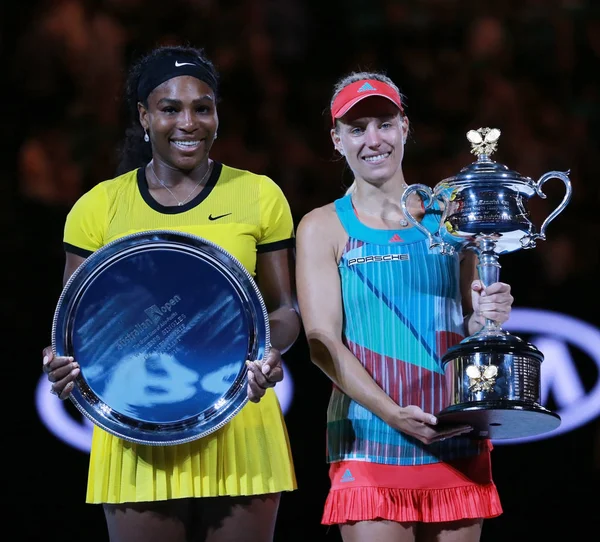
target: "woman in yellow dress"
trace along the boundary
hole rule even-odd
[[[173,46],[154,49],[131,68],[126,91],[132,114],[132,124],[127,132],[118,176],[100,183],[81,196],[67,216],[64,232],[65,265],[64,284],[88,256],[111,241],[136,232],[160,229],[170,229],[197,235],[217,244],[235,256],[256,279],[269,313],[272,348],[262,365],[250,364],[247,405],[224,427],[200,439],[178,445],[152,446],[127,442],[95,426],[91,449],[86,502],[103,504],[111,542],[152,541],[180,542],[193,540],[267,542],[272,540],[281,491],[296,490],[296,482],[285,422],[273,386],[283,378],[281,356],[297,339],[300,327],[293,291],[293,221],[288,203],[277,183],[267,177],[218,163],[208,156],[217,134],[218,74],[202,50]],[[52,392],[64,400],[72,393],[80,367],[73,357],[53,356],[51,346],[43,350],[43,369],[52,384]]]

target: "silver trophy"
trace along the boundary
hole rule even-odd
[[[537,182],[491,160],[490,155],[496,150],[500,133],[499,129],[482,128],[466,133],[477,161],[464,168],[455,176],[443,180],[432,189],[424,184],[410,185],[402,196],[401,207],[408,220],[429,239],[430,248],[437,248],[442,254],[452,255],[459,251],[470,250],[477,254],[479,279],[487,286],[499,280],[499,256],[516,250],[535,248],[537,240],[545,240],[547,226],[566,206],[571,198],[572,188],[567,172],[550,171],[541,176]],[[560,425],[560,416],[540,405],[542,352],[533,345],[503,330],[497,322],[487,320],[480,331],[448,349],[442,359],[447,395],[447,406],[437,415],[441,423],[468,424],[474,428],[473,437],[504,439],[526,437],[551,431]],[[532,196],[546,197],[541,188],[551,178],[561,179],[567,189],[559,206],[543,221],[538,233],[530,220],[526,204]],[[433,234],[411,215],[407,206],[408,198],[416,192],[421,196],[426,210],[437,204],[441,213],[440,228]]]

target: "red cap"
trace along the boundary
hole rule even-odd
[[[393,87],[381,81],[370,79],[366,79],[357,81],[348,85],[341,90],[336,97],[331,108],[332,121],[335,125],[335,120],[346,114],[352,107],[365,98],[373,96],[380,96],[391,100],[403,113],[403,109],[400,95]]]

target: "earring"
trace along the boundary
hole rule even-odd
[[[215,132],[214,139],[215,140],[216,140],[218,136],[217,132]]]
[[[145,128],[144,130],[144,138],[143,138],[146,143],[150,141],[150,139],[146,130]]]
[[[344,150],[342,148],[338,148],[336,149],[341,156],[345,156]]]

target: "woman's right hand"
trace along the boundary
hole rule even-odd
[[[467,425],[449,425],[437,426],[438,420],[434,415],[424,412],[420,407],[413,405],[405,407],[399,407],[391,419],[386,422],[397,430],[413,437],[426,444],[431,444],[443,440],[471,432],[473,428]]]
[[[62,400],[66,399],[73,390],[75,385],[74,382],[76,378],[80,373],[80,368],[78,363],[74,361],[74,358],[69,356],[55,356],[50,345],[43,349],[43,370],[46,374],[49,381],[52,383],[51,392],[56,395]]]

